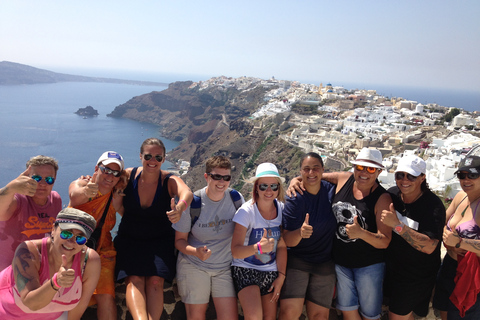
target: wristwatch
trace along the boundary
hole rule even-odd
[[[396,225],[393,230],[394,230],[395,233],[400,234],[403,230],[405,226],[406,225],[402,222],[399,223],[401,224]]]
[[[455,246],[455,248],[460,248],[462,240],[461,236],[460,238],[459,236],[459,241]]]

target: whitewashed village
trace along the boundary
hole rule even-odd
[[[266,80],[250,77],[231,78],[222,76],[199,82],[192,83],[191,87],[199,87],[200,90],[215,86],[227,89],[233,87],[239,90],[251,90],[257,86],[272,87],[264,96],[265,104],[252,115],[251,120],[256,124],[252,134],[266,123],[266,119],[273,120],[279,125],[279,135],[287,142],[300,148],[306,152],[317,152],[323,156],[327,172],[347,170],[351,167],[350,161],[354,159],[362,147],[372,147],[381,151],[384,158],[383,164],[386,169],[380,174],[379,179],[383,186],[387,188],[395,185],[394,172],[399,159],[406,154],[413,153],[423,158],[427,163],[427,182],[432,190],[447,200],[453,197],[461,189],[458,180],[454,175],[459,162],[467,153],[480,155],[480,115],[479,111],[467,112],[459,108],[449,108],[430,103],[425,105],[398,97],[387,97],[377,94],[375,90],[350,90],[328,83],[317,86],[293,81],[277,80],[273,78]],[[188,171],[189,163],[181,160],[178,165],[183,172]],[[314,114],[303,113],[302,110],[315,110]]]

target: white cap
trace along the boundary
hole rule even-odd
[[[423,173],[424,175],[426,172],[426,163],[424,160],[417,156],[413,155],[407,155],[409,156],[405,156],[399,160],[398,165],[395,171],[396,172],[406,172],[412,175],[417,177]]]
[[[109,165],[107,164],[115,163],[119,165],[120,169],[120,170],[124,170],[124,161],[122,156],[116,152],[112,151],[108,151],[103,153],[100,157],[97,162],[97,165],[101,163],[104,165]]]
[[[384,169],[384,167],[382,163],[382,155],[380,151],[376,149],[362,148],[358,155],[354,161],[351,161],[352,164],[365,166],[370,167],[378,168],[380,169]]]
[[[247,182],[254,183],[257,179],[266,177],[270,177],[279,178],[283,183],[285,180],[285,178],[280,176],[277,168],[274,164],[270,163],[263,163],[259,165],[258,165],[255,176],[247,180]]]

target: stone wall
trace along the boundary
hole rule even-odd
[[[186,313],[184,304],[181,302],[175,279],[173,284],[165,284],[164,291],[164,311],[160,320],[186,320]],[[125,292],[126,289],[125,284],[118,284],[116,287],[117,315],[117,320],[134,320],[126,307]],[[96,305],[88,308],[82,317],[82,320],[96,320]],[[206,315],[206,320],[216,320],[216,312],[212,300],[210,300]],[[435,315],[433,308],[430,308],[429,314],[424,318],[415,317],[416,320],[422,319],[425,320],[437,320],[441,318]],[[330,311],[329,320],[335,320],[342,319],[340,312],[333,308]],[[381,320],[388,320],[388,307],[384,306]],[[243,320],[243,313],[239,304],[239,320]],[[304,307],[303,315],[298,320],[306,320],[306,311]]]

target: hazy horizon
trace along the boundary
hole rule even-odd
[[[294,2],[282,0],[227,2],[216,0],[201,2],[188,0],[180,2],[152,1],[99,1],[70,2],[25,0],[21,1],[3,1],[0,13],[0,42],[5,44],[0,53],[0,59],[48,69],[56,68],[121,70],[125,72],[180,74],[210,77],[224,75],[232,77],[251,76],[266,79],[272,77],[318,83],[354,83],[364,87],[380,84],[391,86],[403,86],[433,88],[447,88],[480,92],[480,60],[477,55],[480,50],[480,2],[466,1],[452,3],[446,0],[406,0],[397,2],[366,0],[321,1],[309,0]]]

